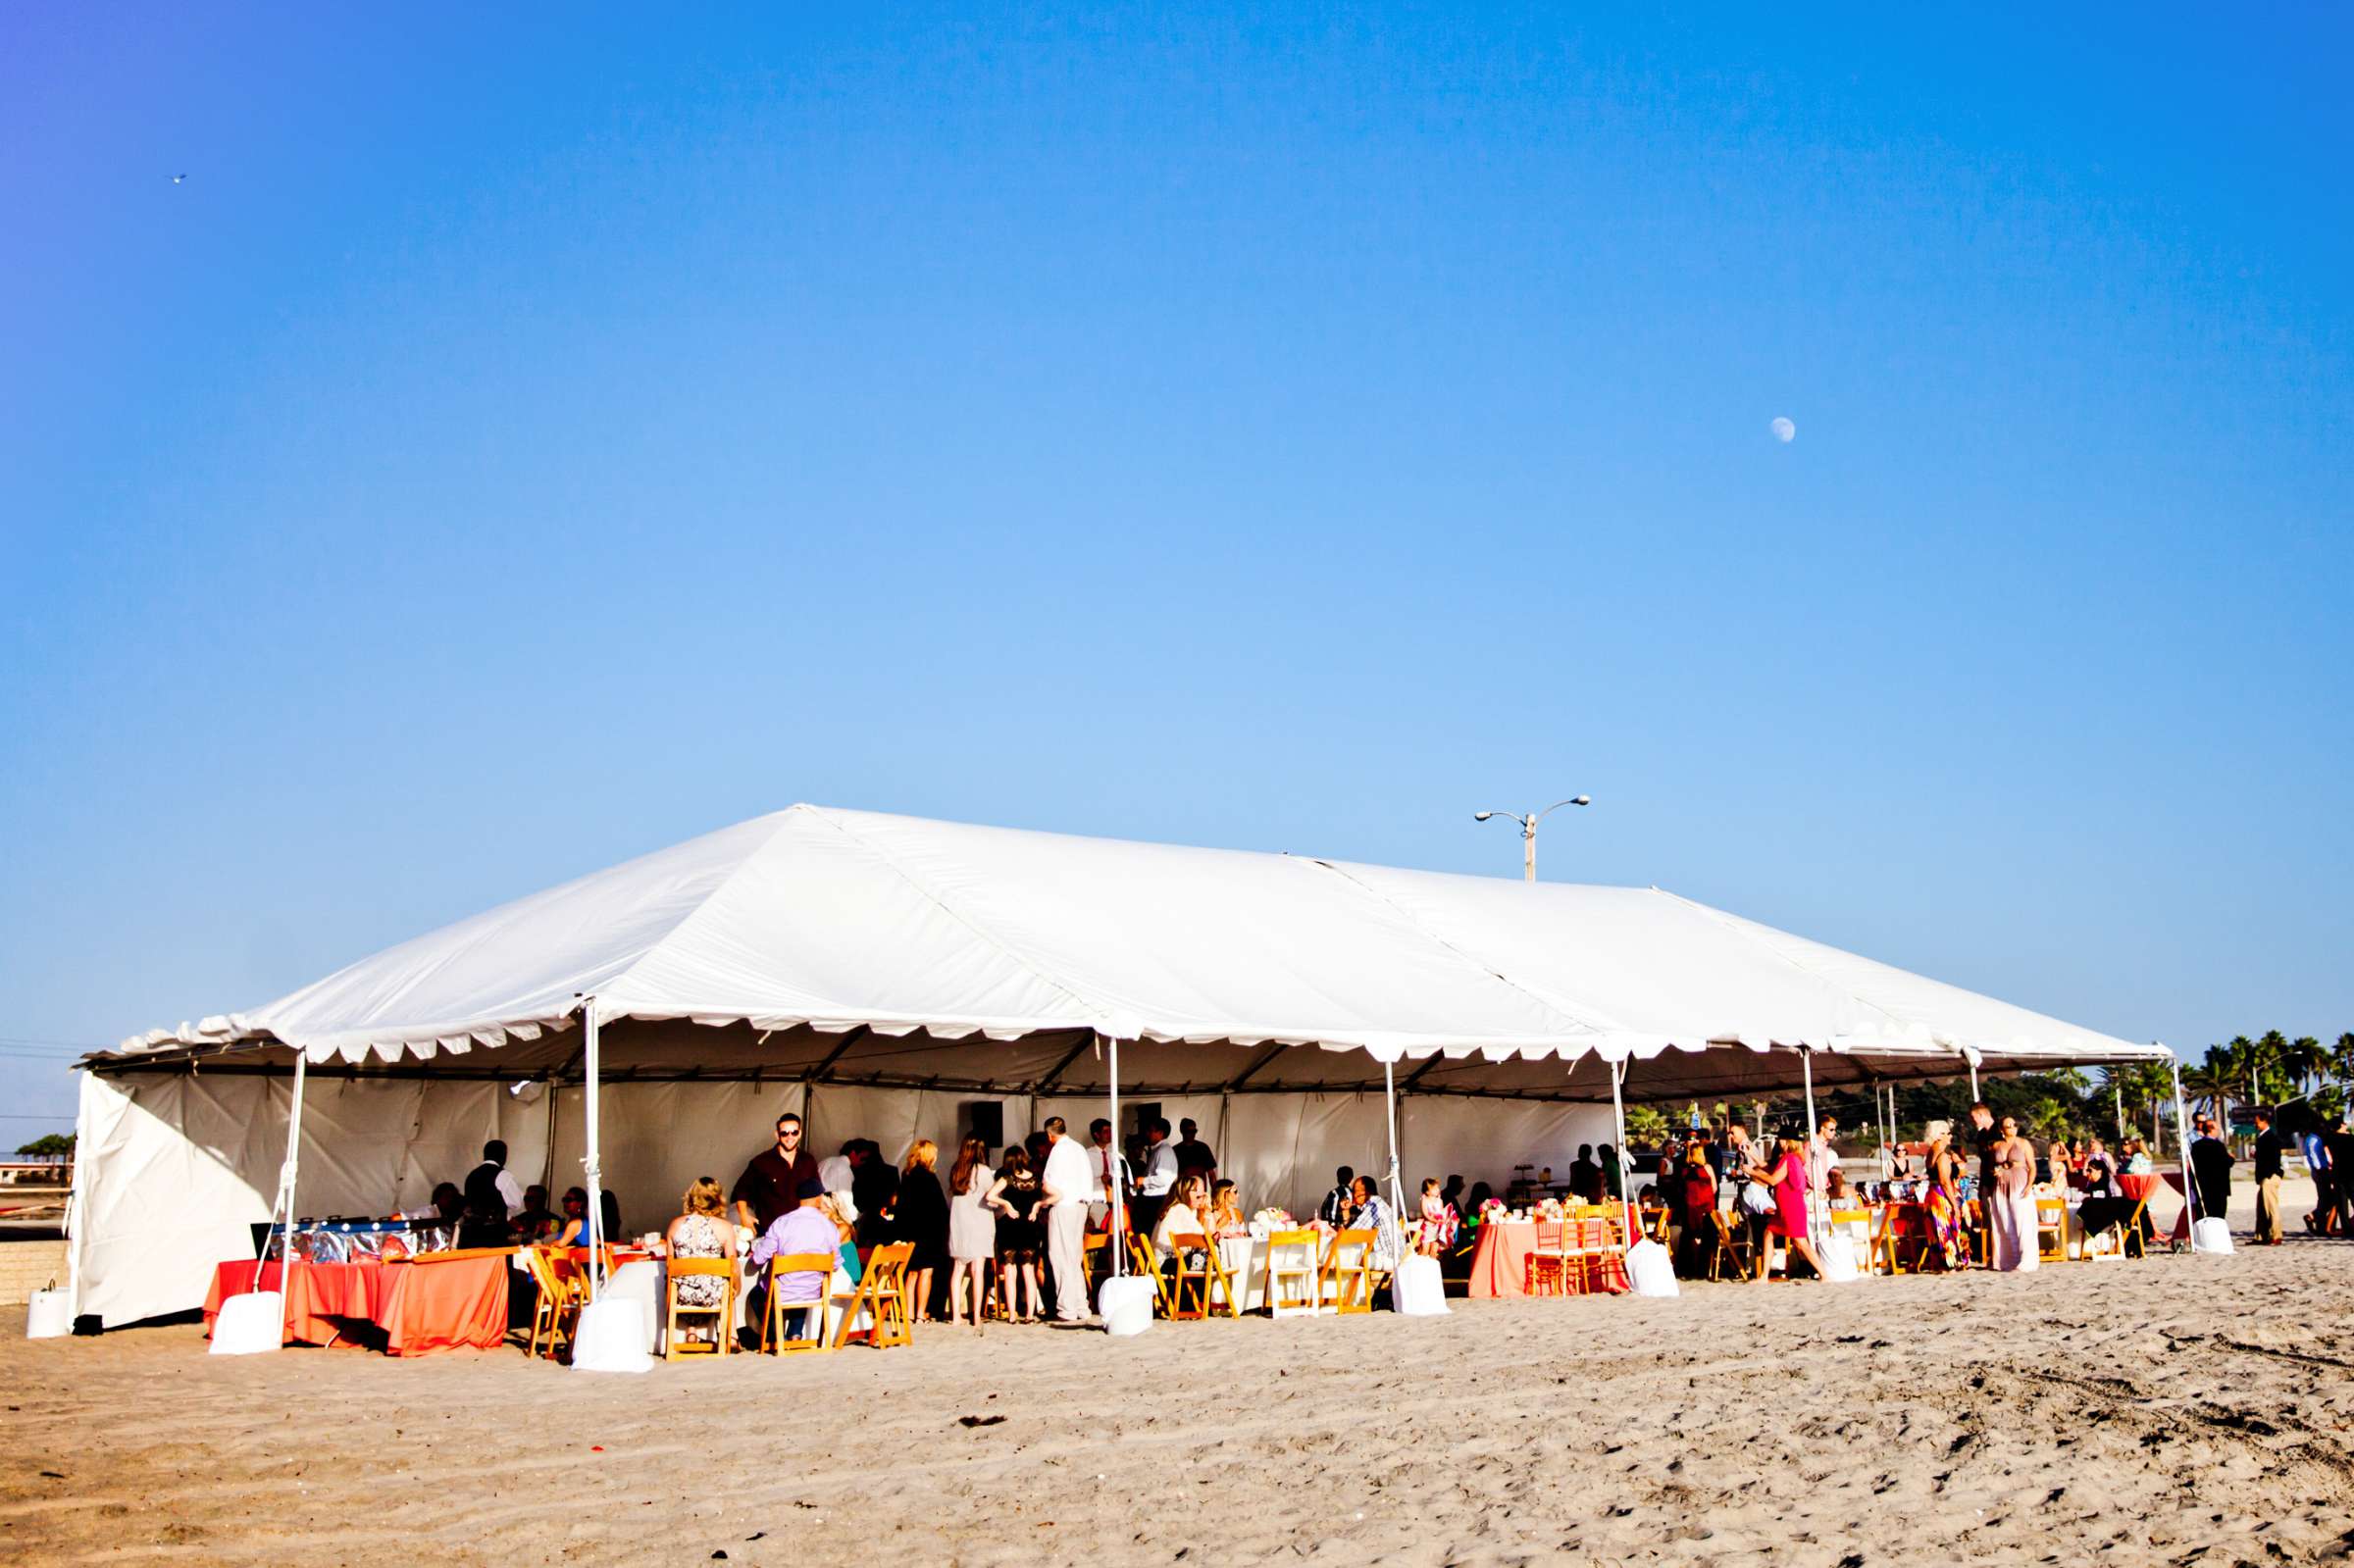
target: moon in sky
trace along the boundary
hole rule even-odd
[[[1794,440],[1796,431],[1795,424],[1788,417],[1775,417],[1770,423],[1770,430],[1775,439],[1780,443],[1787,444]]]

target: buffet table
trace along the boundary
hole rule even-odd
[[[353,1326],[370,1323],[384,1331],[386,1353],[408,1357],[452,1348],[496,1348],[506,1340],[511,1248],[485,1248],[427,1254],[403,1260],[366,1259],[334,1263],[297,1260],[287,1287],[285,1342],[332,1346],[357,1346]],[[255,1289],[255,1269],[251,1259],[219,1264],[203,1309],[208,1333],[224,1299]],[[283,1265],[274,1260],[261,1266],[259,1290],[278,1290]]]

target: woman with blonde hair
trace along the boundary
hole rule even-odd
[[[938,1145],[933,1139],[919,1138],[911,1144],[901,1170],[898,1189],[892,1208],[893,1238],[897,1241],[912,1243],[914,1249],[906,1270],[908,1317],[939,1321],[930,1311],[934,1274],[948,1265],[949,1210],[936,1172]]]
[[[1940,1120],[1928,1122],[1923,1135],[1927,1143],[1925,1207],[1929,1232],[1927,1256],[1946,1272],[1965,1270],[1971,1266],[1971,1242],[1965,1202],[1960,1188],[1964,1166],[1961,1156],[1952,1148],[1950,1123]]]
[[[1248,1237],[1250,1233],[1249,1221],[1241,1211],[1238,1188],[1232,1179],[1219,1178],[1212,1186],[1210,1198],[1209,1233],[1214,1240],[1233,1237]]]
[[[985,1204],[996,1178],[985,1162],[987,1145],[981,1138],[968,1137],[962,1142],[948,1182],[948,1250],[951,1261],[947,1290],[949,1322],[967,1321],[979,1331],[983,1311],[989,1261],[996,1249],[996,1216]]]
[[[726,1192],[713,1178],[704,1175],[689,1187],[682,1197],[682,1213],[669,1225],[664,1238],[664,1255],[673,1258],[733,1258],[736,1253],[736,1230],[726,1217]],[[725,1299],[727,1281],[717,1275],[683,1275],[676,1284],[677,1299],[682,1306],[716,1309]]]

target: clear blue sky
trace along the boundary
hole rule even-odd
[[[1547,876],[1659,885],[2117,1034],[2195,1048],[2238,1031],[2354,1029],[2354,130],[2342,12],[1839,13],[1746,6],[1667,21],[1532,8],[939,13],[199,10],[41,5],[0,19],[0,564],[8,601],[0,700],[0,1136],[73,1104],[59,1047],[261,1002],[395,939],[612,861],[798,799],[1006,824],[1514,874],[1513,835],[1469,813],[1591,792],[1544,840]]]

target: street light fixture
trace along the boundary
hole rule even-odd
[[[1474,813],[1474,821],[1482,823],[1500,816],[1520,826],[1524,841],[1524,880],[1532,884],[1536,880],[1535,863],[1537,827],[1545,817],[1563,806],[1587,806],[1591,804],[1590,796],[1580,794],[1525,816],[1513,813],[1484,810]]]

